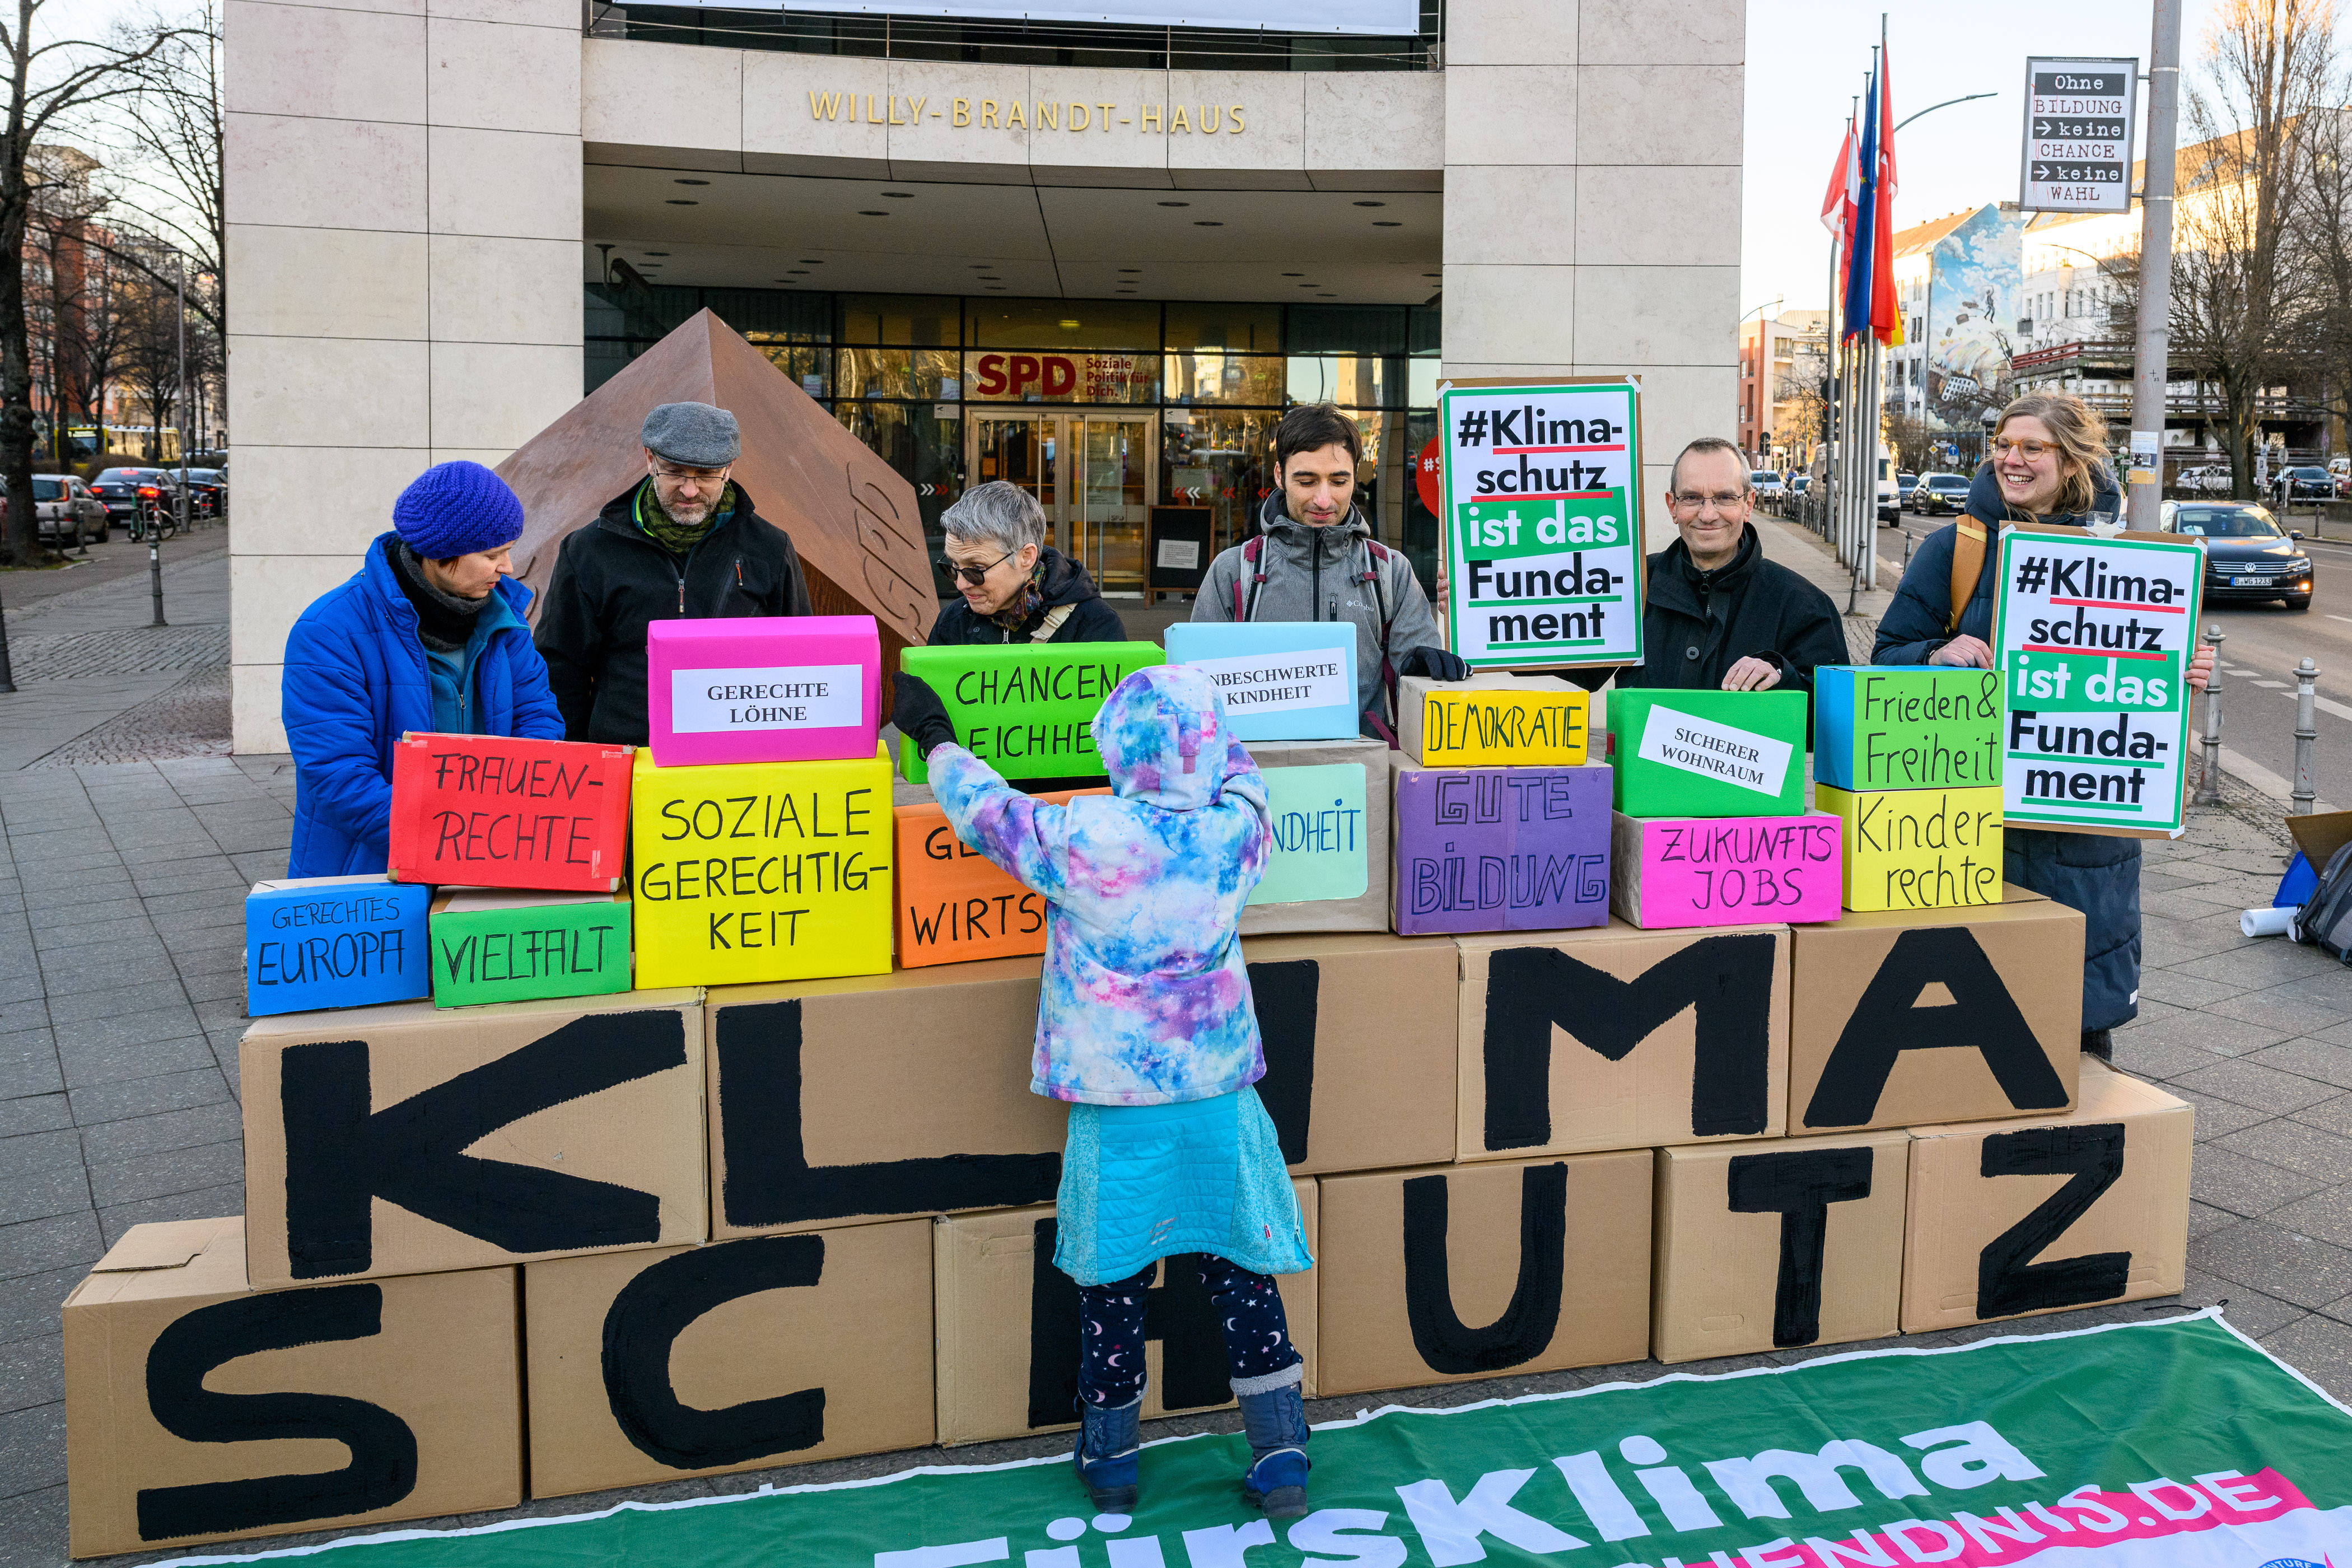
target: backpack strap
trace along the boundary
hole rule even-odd
[[[1983,522],[1964,512],[1956,523],[1956,537],[1949,581],[1950,608],[1945,629],[1948,635],[1954,635],[1980,579],[1988,550],[1988,533]]]
[[[1265,536],[1261,533],[1252,537],[1243,545],[1243,560],[1250,574],[1250,584],[1245,601],[1241,579],[1237,577],[1234,584],[1234,620],[1246,623],[1253,618],[1256,597],[1267,577],[1263,563]]]
[[[1368,536],[1365,542],[1367,548],[1367,570],[1357,580],[1372,591],[1380,623],[1381,681],[1388,701],[1388,712],[1368,712],[1373,731],[1394,750],[1400,745],[1390,716],[1395,712],[1398,700],[1399,678],[1389,642],[1394,617],[1390,606],[1381,573],[1394,552]]]
[[[1077,606],[1074,604],[1064,604],[1053,607],[1045,611],[1037,628],[1031,635],[1030,640],[1034,643],[1049,643],[1062,625],[1067,621]]]

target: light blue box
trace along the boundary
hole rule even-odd
[[[1201,667],[1223,692],[1232,733],[1242,741],[1341,739],[1359,736],[1361,720],[1357,706],[1357,633],[1351,622],[1177,622],[1168,626],[1164,638],[1169,662]]]
[[[247,897],[247,1015],[257,1017],[291,1012],[352,1007],[425,997],[431,994],[428,913],[434,889],[425,885],[394,883],[382,875],[259,881]]]
[[[1917,789],[1982,788],[2001,784],[2004,682],[2000,671],[1951,666],[1822,667],[1813,672],[1814,774],[1816,782],[1853,793]]]

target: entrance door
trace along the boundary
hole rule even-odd
[[[1066,553],[1070,552],[1063,500],[1067,489],[1061,471],[1068,444],[1062,438],[1065,416],[1057,413],[1004,413],[968,411],[969,445],[966,469],[971,484],[1002,479],[1017,485],[1037,500],[1045,518],[1048,542]]]
[[[1045,516],[1048,542],[1085,566],[1107,596],[1141,596],[1145,583],[1144,551],[1153,474],[1154,432],[1152,416],[1130,412],[1026,408],[1003,411],[967,407],[967,474],[971,484],[1000,479],[1018,485],[1035,498]]]

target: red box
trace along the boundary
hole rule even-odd
[[[552,741],[414,732],[403,736],[394,753],[389,868],[393,881],[552,890],[610,891],[617,886],[625,862],[633,748]]]

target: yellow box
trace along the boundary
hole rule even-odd
[[[891,968],[893,829],[891,772],[879,745],[874,758],[658,767],[649,748],[638,750],[633,773],[631,813],[636,984],[641,989],[885,973]]]
[[[1998,904],[2002,901],[2003,795],[2000,787],[1852,792],[1816,783],[1816,808],[1840,816],[1843,824],[1843,907],[1851,910],[1916,910]]]
[[[1588,760],[1591,697],[1562,678],[1486,673],[1462,682],[1442,683],[1422,677],[1404,677],[1399,685],[1399,748],[1412,759],[1430,766],[1583,765]]]

